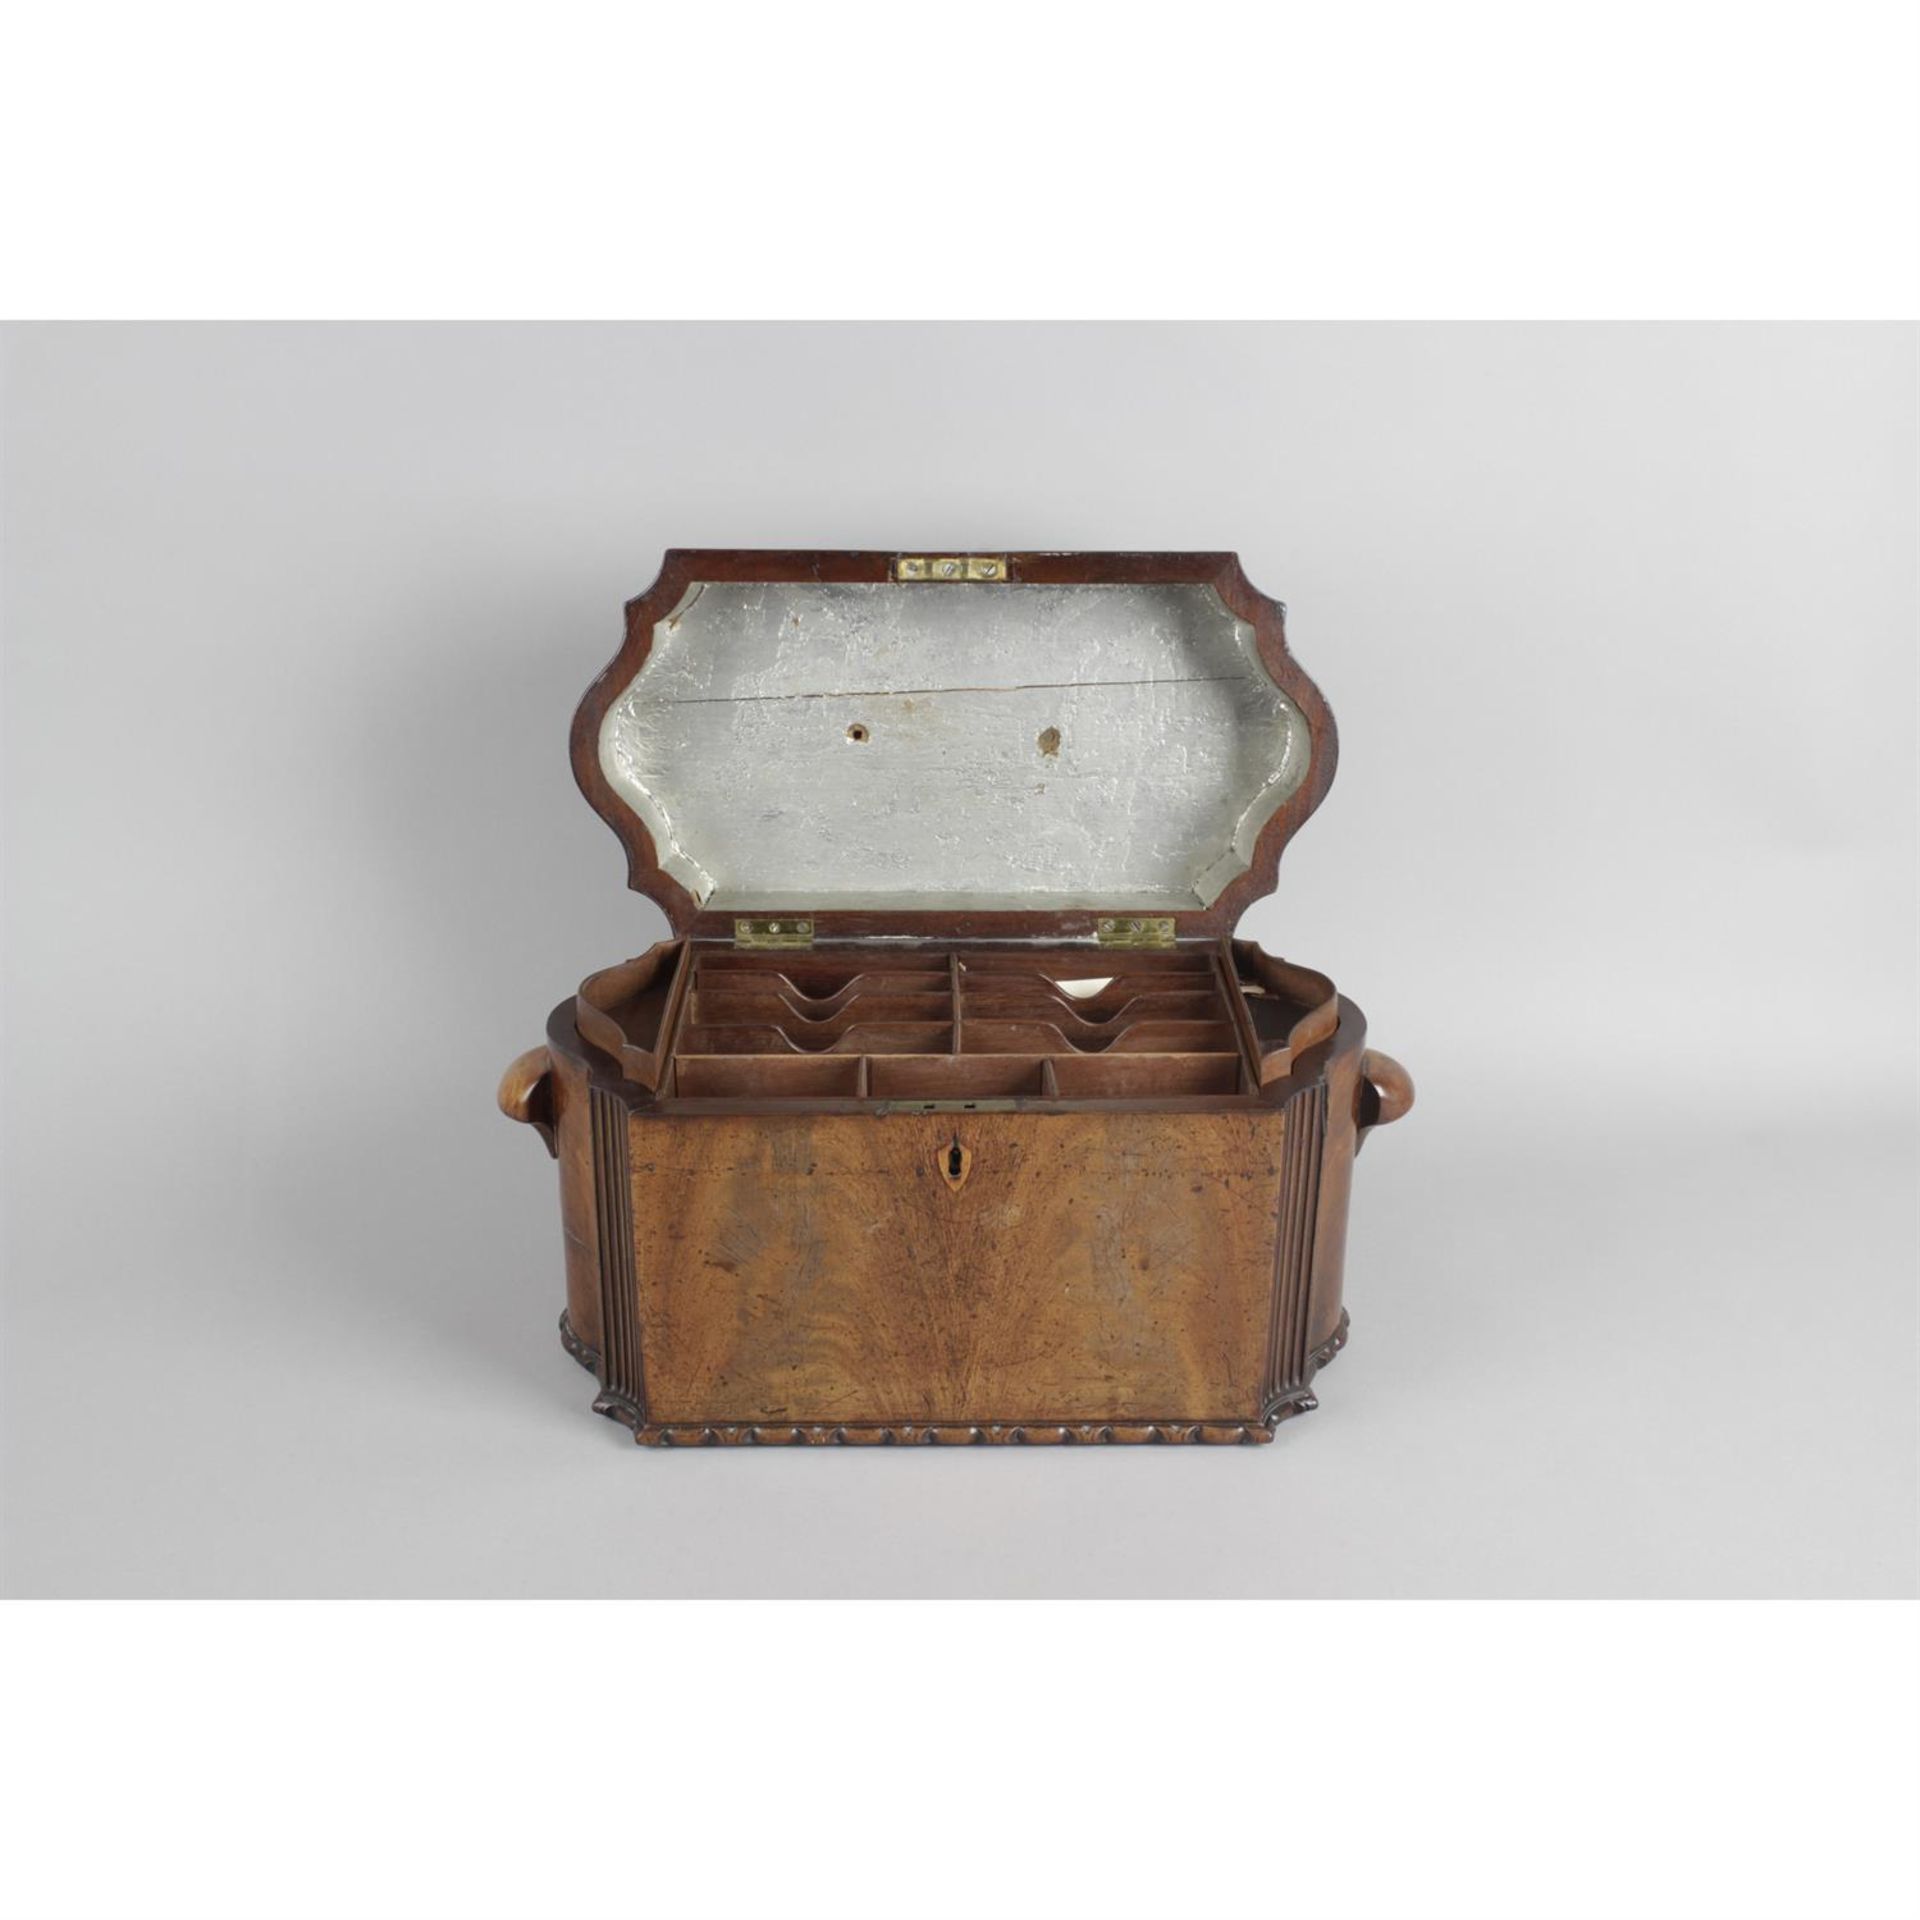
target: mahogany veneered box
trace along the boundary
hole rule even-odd
[[[1352,1161],[1368,1130],[1407,1111],[1413,1088],[1327,977],[1231,937],[1242,910],[1273,889],[1282,848],[1327,793],[1337,758],[1332,714],[1286,648],[1283,606],[1254,590],[1232,554],[676,551],[627,614],[626,643],[578,708],[571,745],[578,784],[626,845],[631,885],[661,904],[674,937],[587,979],[501,1083],[502,1109],[538,1128],[559,1159],[567,1286],[562,1341],[601,1383],[595,1405],[650,1444],[1268,1441],[1281,1418],[1314,1406],[1313,1378],[1346,1341],[1342,1272]]]

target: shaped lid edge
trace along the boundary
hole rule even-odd
[[[1337,764],[1337,730],[1325,700],[1286,648],[1284,605],[1253,588],[1233,553],[929,553],[672,549],[652,586],[628,604],[625,643],[585,694],[572,723],[572,764],[582,792],[627,848],[630,886],[657,901],[677,934],[729,939],[748,916],[803,918],[810,938],[1065,939],[1108,937],[1117,915],[1187,939],[1230,932],[1247,906],[1274,890],[1282,849],[1324,798]]]

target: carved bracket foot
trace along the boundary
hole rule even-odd
[[[629,1427],[637,1440],[644,1440],[653,1429],[648,1427],[644,1408],[624,1394],[612,1389],[603,1388],[593,1401],[593,1411]]]
[[[1347,1345],[1351,1321],[1343,1308],[1334,1334],[1307,1354],[1302,1382],[1286,1390],[1269,1402],[1261,1415],[1269,1433],[1282,1420],[1317,1409],[1319,1402],[1311,1387],[1311,1382],[1319,1370],[1328,1364]]]
[[[579,1337],[572,1327],[568,1312],[563,1310],[559,1320],[559,1330],[563,1348],[577,1363],[590,1372],[598,1374],[600,1367],[600,1355],[598,1351]]]

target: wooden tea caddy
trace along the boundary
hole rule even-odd
[[[993,554],[676,550],[627,613],[626,642],[581,702],[571,736],[577,782],[626,845],[630,883],[664,908],[674,937],[588,978],[501,1082],[502,1110],[537,1128],[559,1160],[567,1287],[562,1342],[601,1383],[595,1406],[650,1444],[1258,1442],[1315,1401],[1313,1377],[1346,1342],[1343,1263],[1352,1162],[1366,1133],[1412,1105],[1405,1070],[1365,1045],[1364,1017],[1325,977],[1230,937],[1243,908],[1273,889],[1283,847],[1328,791],[1338,751],[1332,713],[1286,648],[1283,606],[1254,590],[1233,554],[1049,552]]]

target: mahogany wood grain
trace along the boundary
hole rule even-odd
[[[1191,1118],[1169,1114],[900,1114],[879,1125],[861,1116],[802,1114],[678,1123],[635,1113],[630,1139],[635,1255],[649,1420],[663,1424],[1079,1422],[1092,1419],[1250,1421],[1261,1414],[1263,1342],[1273,1270],[1284,1115],[1272,1110]],[[969,1165],[957,1189],[941,1170],[957,1150]]]

